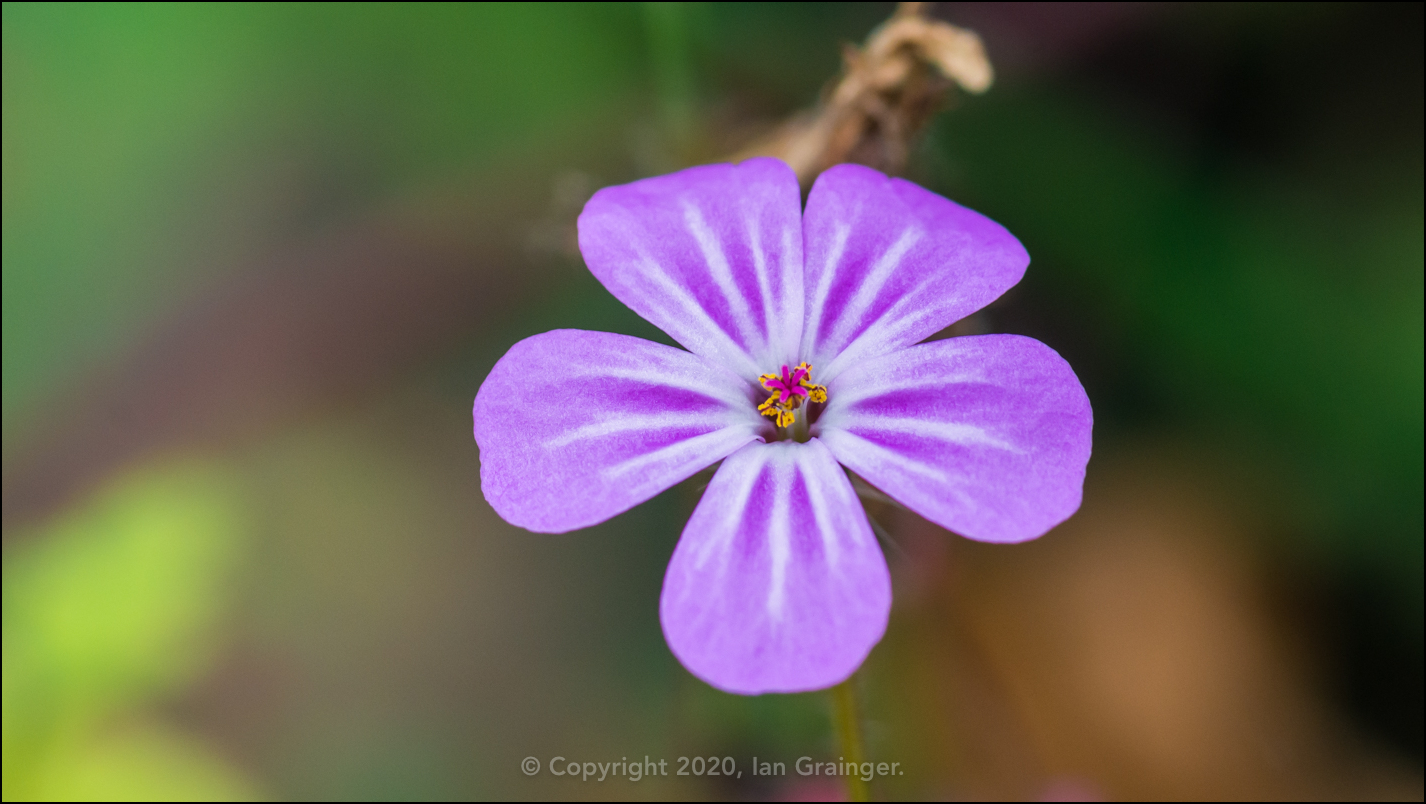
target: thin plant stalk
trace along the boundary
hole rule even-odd
[[[855,802],[871,801],[869,784],[861,778],[860,769],[865,760],[860,714],[860,708],[853,676],[830,690],[833,703],[834,722],[841,748],[843,761],[857,769],[846,777],[848,785],[848,800]]]

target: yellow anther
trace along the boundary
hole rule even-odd
[[[771,396],[757,406],[761,414],[773,419],[778,427],[792,427],[796,418],[796,412],[806,402],[825,403],[828,397],[826,387],[810,381],[812,365],[803,361],[794,370],[783,365],[781,374],[760,374],[757,381],[763,388],[771,392]]]
[[[803,376],[799,383],[800,386],[808,390],[808,400],[814,403],[822,403],[826,402],[827,396],[825,386],[812,383],[810,379],[812,366],[808,362],[803,362],[797,367],[803,371]]]

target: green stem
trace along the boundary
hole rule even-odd
[[[865,759],[861,728],[860,713],[855,684],[855,676],[831,689],[834,713],[834,721],[841,747],[844,761],[859,768]],[[849,802],[866,802],[871,800],[869,786],[857,772],[847,776]]]
[[[810,440],[810,425],[808,413],[808,408],[805,406],[798,411],[798,415],[792,426],[789,428],[789,436],[794,440],[800,443],[805,443]]]

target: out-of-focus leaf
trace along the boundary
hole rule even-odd
[[[184,461],[124,477],[87,504],[15,542],[20,546],[4,557],[3,626],[3,728],[5,797],[111,798],[120,792],[100,793],[97,779],[113,778],[136,796],[151,780],[155,796],[188,778],[217,779],[196,757],[202,748],[168,749],[188,744],[147,729],[129,746],[130,734],[106,737],[108,729],[140,705],[177,690],[204,668],[213,648],[212,631],[225,603],[227,582],[242,532],[241,511],[231,479],[222,469]],[[80,787],[50,789],[62,780]],[[166,776],[165,767],[184,770]]]
[[[165,801],[213,801],[254,800],[260,797],[250,781],[192,737],[153,725],[128,727],[88,742],[62,745],[39,771],[31,792],[35,798],[53,800]]]

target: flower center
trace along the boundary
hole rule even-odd
[[[781,366],[781,375],[769,374],[760,375],[759,382],[771,395],[757,408],[762,415],[774,419],[778,427],[788,427],[794,424],[796,411],[806,402],[822,403],[827,400],[826,387],[811,383],[811,364],[803,362],[791,370],[787,365]]]

